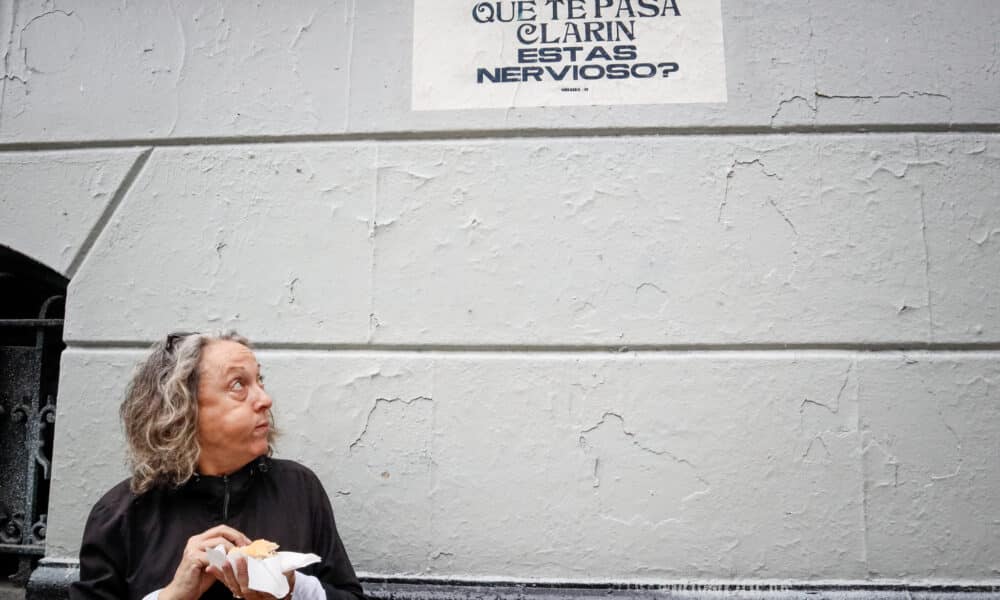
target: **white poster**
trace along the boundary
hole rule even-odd
[[[516,107],[726,102],[727,98],[720,0],[414,0],[414,30],[412,87],[412,110],[444,110]]]

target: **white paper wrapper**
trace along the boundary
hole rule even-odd
[[[284,574],[304,567],[320,561],[320,556],[310,553],[284,552],[277,552],[276,556],[265,559],[259,559],[246,557],[248,576],[248,585],[250,589],[270,594],[278,598],[284,598],[289,592],[288,582]],[[242,553],[234,550],[227,556],[224,546],[220,545],[207,551],[207,560],[215,567],[222,568],[227,561],[235,568],[237,559]]]

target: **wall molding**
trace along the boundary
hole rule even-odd
[[[310,343],[251,340],[255,350],[330,353],[363,353],[378,352],[411,353],[426,356],[433,353],[444,355],[469,353],[474,354],[567,354],[620,355],[666,353],[759,353],[806,352],[833,355],[841,354],[850,355],[862,353],[866,355],[918,355],[932,353],[974,354],[1000,352],[1000,341],[968,343],[906,341],[878,343],[780,343],[758,342],[734,344],[714,343],[692,344],[541,344],[527,345],[505,344],[443,344],[433,343],[411,344],[367,343]],[[71,339],[65,341],[67,349],[107,351],[147,351],[157,340],[91,340]]]
[[[476,140],[495,140],[627,137],[742,136],[819,135],[823,134],[867,136],[885,134],[981,134],[988,135],[1000,133],[1000,123],[872,123],[855,124],[771,126],[767,125],[723,126],[666,126],[644,127],[638,126],[578,128],[558,128],[535,127],[511,129],[436,130],[438,129],[314,134],[230,135],[171,137],[125,138],[36,141],[0,141],[0,152],[21,152],[110,148],[222,146],[324,143],[453,141]]]

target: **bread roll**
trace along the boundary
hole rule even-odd
[[[257,539],[247,545],[234,548],[248,557],[262,559],[267,558],[275,555],[279,545],[265,539]]]

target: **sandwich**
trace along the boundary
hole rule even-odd
[[[275,556],[279,545],[266,539],[257,539],[247,545],[234,548],[234,551],[240,552],[249,558],[264,559]]]

